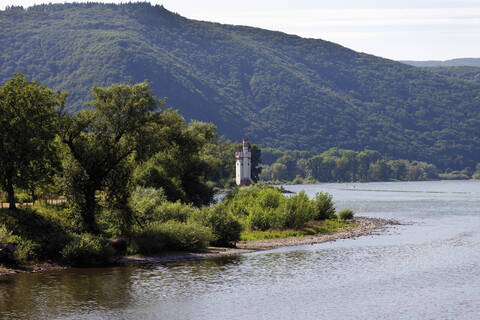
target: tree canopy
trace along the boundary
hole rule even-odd
[[[55,148],[54,140],[56,132],[57,118],[57,108],[64,104],[66,93],[55,92],[35,81],[27,81],[25,76],[17,73],[14,78],[7,81],[0,89],[0,184],[8,194],[8,201],[11,209],[15,209],[15,196],[14,187],[28,189],[33,188],[36,184],[48,181],[52,176],[58,161]]]
[[[132,86],[120,84],[111,86],[106,88],[94,87],[93,92],[94,99],[91,104],[92,108],[84,109],[76,114],[62,113],[60,121],[60,134],[61,140],[67,147],[69,156],[65,162],[65,171],[68,195],[80,211],[86,229],[95,233],[96,191],[106,190],[109,197],[115,197],[117,205],[126,204],[129,195],[128,190],[128,184],[132,170],[130,165],[131,157],[136,156],[136,152],[143,150],[142,144],[146,143],[145,139],[152,136],[150,131],[158,122],[159,115],[156,111],[158,102],[150,91],[148,83],[144,82]]]

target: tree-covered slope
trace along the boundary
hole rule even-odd
[[[149,80],[157,97],[168,97],[168,105],[178,109],[186,118],[211,121],[217,125],[220,133],[237,140],[244,136],[261,146],[308,150],[318,153],[333,147],[357,150],[373,149],[393,158],[424,160],[445,168],[473,167],[480,158],[479,124],[480,84],[442,76],[408,65],[356,52],[330,42],[299,37],[260,29],[189,20],[159,7],[143,3],[118,5],[90,4],[41,5],[24,10],[14,9],[0,12],[0,82],[4,82],[16,72],[21,72],[56,89],[69,91],[68,106],[73,112],[85,106],[90,99],[91,85],[108,85],[119,82],[132,83]]]
[[[443,76],[451,77],[460,79],[464,80],[473,81],[480,83],[480,67],[466,66],[445,66],[447,67],[440,66],[435,67],[423,67],[424,70],[430,71]]]
[[[439,60],[416,61],[412,60],[406,60],[400,62],[419,67],[458,67],[467,66],[476,67],[480,67],[480,58],[458,58],[456,59],[452,59],[443,61]]]

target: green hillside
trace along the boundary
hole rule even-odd
[[[473,81],[480,83],[480,67],[468,66],[445,66],[447,67],[439,66],[434,67],[423,67],[424,70],[430,71],[443,76],[451,77],[460,79],[464,80]]]
[[[85,107],[90,98],[92,84],[105,85],[121,82],[130,83],[149,80],[158,98],[168,97],[168,105],[178,109],[186,118],[211,121],[217,125],[220,133],[238,141],[244,137],[261,146],[310,151],[320,153],[332,147],[357,150],[374,149],[392,158],[428,161],[440,167],[453,169],[474,166],[480,158],[480,84],[442,76],[405,64],[356,52],[330,42],[304,38],[260,29],[189,20],[158,6],[143,3],[121,5],[89,4],[42,5],[27,9],[13,8],[0,12],[0,83],[4,82],[16,72],[21,72],[56,89],[69,91],[68,106],[72,111]]]

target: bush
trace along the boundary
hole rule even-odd
[[[282,194],[278,188],[263,186],[252,186],[238,189],[230,194],[220,205],[224,207],[231,213],[243,221],[246,226],[252,230],[266,230],[270,228],[291,228],[305,225],[308,221],[325,217],[325,219],[334,215],[335,210],[333,206],[332,197],[328,194],[319,194],[315,200],[310,200],[304,192],[288,197]]]
[[[76,266],[86,266],[101,265],[107,263],[113,255],[114,251],[106,239],[91,234],[85,233],[86,234],[75,235],[72,241],[71,241],[65,246],[61,252],[62,258],[67,263]]]
[[[129,202],[130,206],[135,213],[140,217],[151,217],[157,207],[161,206],[166,201],[166,197],[163,189],[145,188],[137,186],[135,190],[133,191]]]
[[[338,212],[338,218],[344,220],[348,220],[353,219],[354,215],[354,212],[350,209],[342,209],[342,210]]]
[[[282,212],[282,218],[278,227],[288,228],[300,226],[305,224],[309,221],[313,219],[314,211],[314,207],[313,203],[303,191],[298,194],[293,196],[292,196],[285,201],[285,205]]]
[[[196,213],[196,209],[189,205],[183,204],[179,201],[174,203],[170,202],[166,202],[162,205],[156,208],[153,212],[151,219],[153,221],[161,222],[165,222],[173,220],[180,222],[186,222],[188,219],[190,217]]]
[[[258,206],[251,208],[249,214],[246,219],[246,223],[249,229],[256,230],[260,230],[264,231],[274,226],[274,223],[272,223],[275,217],[275,211],[271,209],[262,208]]]
[[[185,223],[177,221],[169,221],[164,223],[158,222],[153,222],[134,235],[133,240],[133,246],[135,251],[144,254],[152,254],[159,253],[166,250],[173,250],[196,251],[206,248],[213,239],[214,241],[214,236],[209,228],[203,226],[196,222],[192,221]]]
[[[316,193],[316,195],[314,201],[315,209],[313,217],[314,220],[323,220],[333,218],[335,217],[335,209],[332,196],[331,194],[327,193],[319,192],[321,193]]]
[[[130,198],[130,206],[138,219],[144,223],[148,223],[156,221],[159,222],[166,222],[170,220],[174,220],[186,223],[187,219],[196,211],[189,205],[182,204],[180,201],[174,203],[166,201],[166,197],[164,193],[163,189],[147,188],[137,187]]]
[[[51,209],[40,207],[29,207],[20,209],[13,211],[5,209],[0,210],[0,224],[12,235],[8,241],[16,245],[15,256],[15,261],[24,263],[34,261],[52,259],[58,259],[60,256],[60,252],[65,245],[72,239],[67,231],[63,221],[60,217],[62,213],[55,209]]]
[[[221,207],[217,206],[218,207],[205,207],[196,215],[196,219],[198,219],[202,225],[208,227],[212,230],[214,237],[212,244],[218,246],[228,246],[240,240],[240,236],[243,228],[238,219]]]

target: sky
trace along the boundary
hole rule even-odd
[[[310,38],[317,38],[334,42],[354,50],[396,60],[443,60],[467,57],[480,57],[480,0],[324,0],[233,0],[151,0],[151,4],[161,4],[167,9],[188,18],[238,25],[246,25],[284,32]],[[25,7],[41,3],[61,3],[74,1],[54,0],[0,0],[0,9],[4,9],[7,5],[21,5]],[[95,2],[121,3],[116,0],[102,1]],[[88,2],[82,0],[74,2]]]

